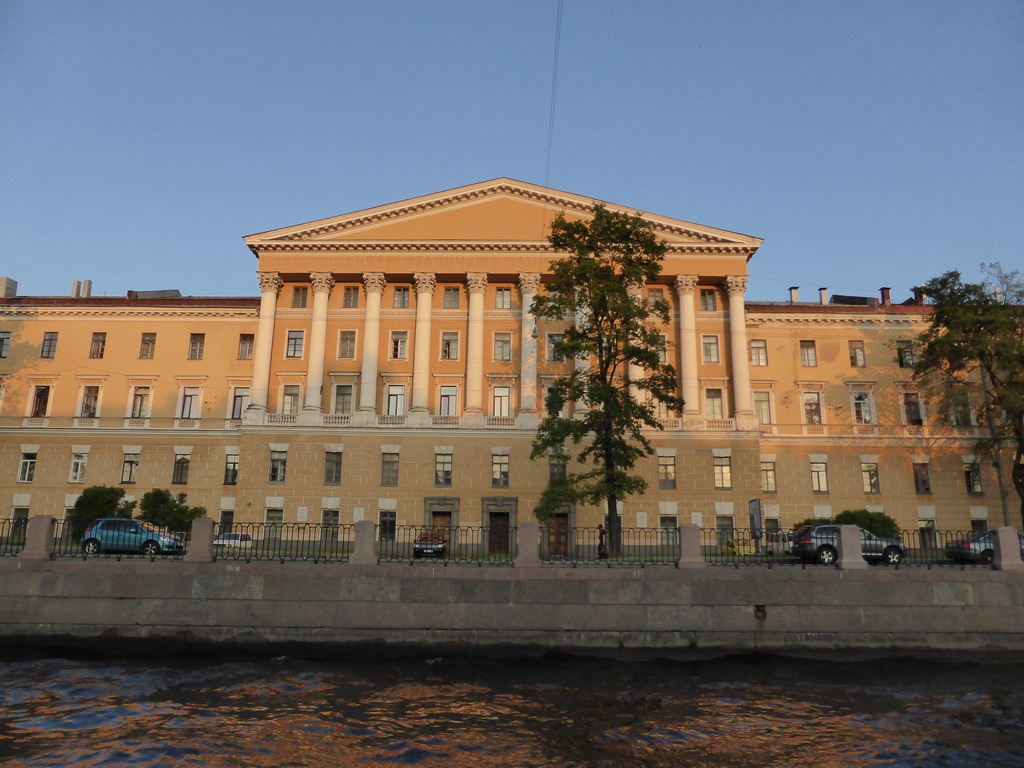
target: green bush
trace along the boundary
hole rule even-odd
[[[900,529],[895,520],[883,512],[870,511],[862,508],[844,510],[836,516],[834,522],[841,525],[856,525],[879,536],[889,538],[899,537]]]
[[[124,502],[125,490],[119,487],[99,486],[93,486],[84,489],[67,515],[67,520],[71,527],[71,534],[75,540],[80,539],[88,525],[97,519],[109,517],[118,517],[131,518],[136,502]]]
[[[809,517],[794,524],[791,530],[796,531],[803,527],[813,525],[831,524],[833,522],[831,518],[813,517]]]
[[[144,494],[139,504],[141,511],[139,519],[145,522],[174,531],[188,531],[193,519],[207,515],[207,510],[200,506],[192,507],[186,504],[187,495],[183,493],[173,495],[167,489],[154,489]]]

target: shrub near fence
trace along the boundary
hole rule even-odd
[[[214,557],[219,560],[268,561],[276,560],[283,564],[287,561],[340,562],[348,561],[354,545],[355,526],[351,524],[287,523],[235,523],[231,525],[216,524],[214,530]]]

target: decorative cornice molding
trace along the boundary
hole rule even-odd
[[[280,241],[266,242],[249,245],[255,253],[367,253],[396,252],[405,253],[414,252],[446,254],[451,253],[510,253],[517,252],[555,255],[560,254],[547,243],[539,242],[513,241],[497,243],[490,242],[410,241],[382,241],[323,242],[311,241],[284,242]],[[668,244],[667,254],[677,256],[735,255],[750,256],[758,250],[756,246],[729,244],[706,245],[690,244]]]
[[[86,308],[24,306],[19,307],[0,307],[0,316],[9,316],[26,315],[32,318],[45,317],[112,317],[121,318],[130,317],[135,318],[158,317],[165,318],[172,317],[236,317],[246,319],[255,319],[258,315],[258,307],[229,308],[174,307],[170,308],[146,307],[142,308],[118,307]]]

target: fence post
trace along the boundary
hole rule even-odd
[[[18,560],[49,560],[53,555],[55,517],[48,515],[37,515],[29,519],[26,531],[25,545],[18,555]]]
[[[529,568],[540,567],[541,563],[539,553],[539,523],[532,521],[518,523],[516,555],[514,561],[517,568]]]
[[[188,548],[184,557],[184,562],[197,563],[210,563],[214,561],[213,547],[214,535],[214,523],[213,518],[205,517],[194,518],[192,522],[190,538]]]
[[[999,527],[994,530],[993,541],[993,569],[998,570],[1024,570],[1024,562],[1021,558],[1020,549],[1020,539],[1016,529],[1009,527]]]
[[[353,550],[349,560],[350,564],[369,565],[377,564],[377,556],[375,550],[376,523],[372,520],[363,520],[355,522],[355,538]]]
[[[680,568],[702,568],[706,566],[701,550],[701,531],[699,526],[694,524],[679,525],[679,549],[677,565]]]
[[[869,566],[863,558],[859,527],[854,525],[839,525],[837,568],[845,570],[865,569]]]

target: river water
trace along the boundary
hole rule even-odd
[[[442,658],[315,661],[278,657],[129,659],[29,657],[0,654],[0,764],[7,766],[443,766],[450,768],[485,766],[808,766],[844,768],[855,766],[1024,766],[1024,665],[939,663],[918,661],[826,662],[749,657],[682,663],[656,662],[634,663],[554,658],[538,660],[488,661]]]

